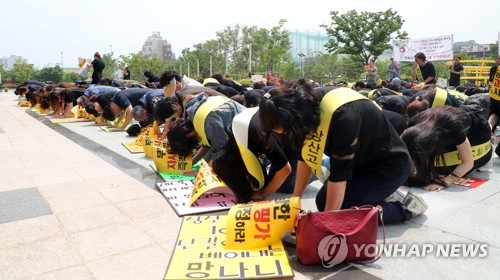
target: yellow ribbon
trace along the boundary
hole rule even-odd
[[[233,120],[232,127],[233,132],[239,150],[247,170],[252,176],[258,180],[259,184],[259,189],[263,188],[265,183],[264,176],[260,162],[253,152],[248,149],[248,144],[249,136],[248,131],[252,117],[255,115],[258,110],[258,107],[245,109],[242,113],[235,116]]]
[[[358,100],[365,100],[370,101],[370,100],[352,89],[346,88],[338,88],[332,90],[325,95],[321,101],[320,106],[321,111],[320,119],[320,123],[317,129],[309,134],[304,142],[301,153],[302,157],[307,165],[312,168],[313,171],[319,179],[321,176],[321,164],[330,125],[333,114],[338,108],[345,104]]]
[[[436,87],[436,94],[433,102],[431,107],[433,108],[437,106],[441,106],[445,105],[447,97],[447,92],[443,89]]]
[[[201,139],[200,141],[200,145],[205,146],[210,146],[207,138],[205,132],[205,120],[208,115],[215,109],[219,107],[225,103],[231,100],[225,96],[211,96],[200,106],[196,112],[193,120],[193,124],[196,132]]]
[[[448,152],[444,154],[444,162],[440,162],[440,158],[436,158],[435,161],[435,166],[439,167],[448,166],[453,166],[458,165],[462,162],[460,158],[460,156],[457,150],[449,152]],[[487,154],[491,149],[491,143],[492,142],[488,141],[484,143],[474,146],[471,147],[474,161],[475,161],[481,158]]]
[[[424,82],[424,79],[421,71],[420,66],[417,66],[416,71],[417,78],[419,82]]]

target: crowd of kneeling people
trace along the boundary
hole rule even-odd
[[[410,190],[406,195],[397,190],[401,186],[422,187],[428,190],[441,190],[447,188],[456,180],[475,170],[489,170],[493,153],[490,141],[495,125],[488,124],[489,104],[488,89],[471,85],[452,89],[443,89],[433,85],[418,89],[411,89],[408,83],[397,78],[376,89],[368,88],[362,81],[352,85],[345,83],[319,87],[304,79],[291,81],[281,86],[270,85],[264,80],[245,86],[218,74],[199,82],[170,70],[159,75],[159,81],[151,88],[103,78],[98,85],[64,83],[49,85],[36,81],[30,81],[18,87],[15,93],[24,97],[34,106],[53,110],[52,117],[66,117],[73,106],[79,105],[90,114],[108,121],[123,118],[116,126],[134,136],[154,121],[164,125],[160,140],[168,141],[170,152],[185,156],[191,155],[194,163],[204,158],[234,193],[240,203],[264,199],[277,191],[300,197],[314,177],[322,180],[323,185],[316,197],[316,204],[319,211],[335,210],[370,204],[382,206],[385,223],[402,222],[424,213],[428,206],[422,198]]]

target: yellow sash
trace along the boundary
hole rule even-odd
[[[219,107],[223,104],[231,100],[225,96],[212,96],[207,99],[206,102],[201,105],[196,112],[194,116],[193,123],[196,132],[201,139],[200,141],[200,145],[205,146],[210,146],[207,138],[205,132],[205,120],[208,115],[215,109]]]
[[[448,152],[444,154],[444,162],[440,162],[439,158],[436,158],[435,162],[435,166],[439,167],[448,166],[453,166],[458,165],[462,162],[461,161],[458,151],[454,151]],[[474,146],[471,147],[474,161],[475,161],[481,158],[487,154],[491,149],[491,143],[492,142],[488,141],[484,143]]]
[[[447,97],[447,92],[443,89],[436,87],[436,94],[433,102],[431,107],[433,108],[437,106],[441,106],[445,105]]]
[[[332,116],[337,109],[343,105],[358,100],[370,100],[362,95],[351,89],[345,88],[340,88],[332,90],[325,95],[321,101],[320,106],[321,110],[320,121],[318,128],[307,136],[302,148],[301,154],[306,164],[311,167],[316,176],[319,178],[321,177],[321,164]]]
[[[258,106],[254,108],[248,108],[239,114],[234,117],[232,124],[232,128],[234,136],[239,150],[247,170],[252,176],[258,180],[259,184],[259,189],[263,188],[265,183],[264,176],[260,162],[253,152],[248,149],[249,131],[250,122],[252,118],[258,110]]]
[[[419,82],[424,82],[424,79],[419,65],[416,70],[416,72],[417,78]]]
[[[500,66],[498,66],[492,82],[491,87],[489,91],[489,97],[496,100],[500,101]]]

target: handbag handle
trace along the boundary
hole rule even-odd
[[[350,209],[366,209],[371,208],[370,212],[365,215],[365,216],[351,232],[343,234],[346,235],[346,236],[354,234],[360,230],[369,219],[373,216],[374,212],[382,212],[382,208],[379,206],[374,206],[376,207],[370,206],[363,206],[359,207],[354,207]],[[328,228],[320,219],[316,220],[326,228]]]

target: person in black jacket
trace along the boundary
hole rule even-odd
[[[216,79],[220,84],[221,85],[223,85],[231,87],[238,91],[240,93],[241,93],[246,90],[242,85],[235,81],[222,76],[222,75],[217,73],[217,74],[212,75],[212,78]]]
[[[160,78],[150,71],[145,71],[144,74],[144,76],[148,79],[145,81],[145,85],[148,87],[153,88],[158,88],[158,83],[160,82]]]
[[[102,72],[105,67],[105,63],[102,61],[101,56],[99,53],[100,52],[95,52],[94,56],[94,60],[90,63],[88,65],[89,67],[93,67],[94,70],[92,76],[92,80],[91,84],[98,84],[102,77]]]

